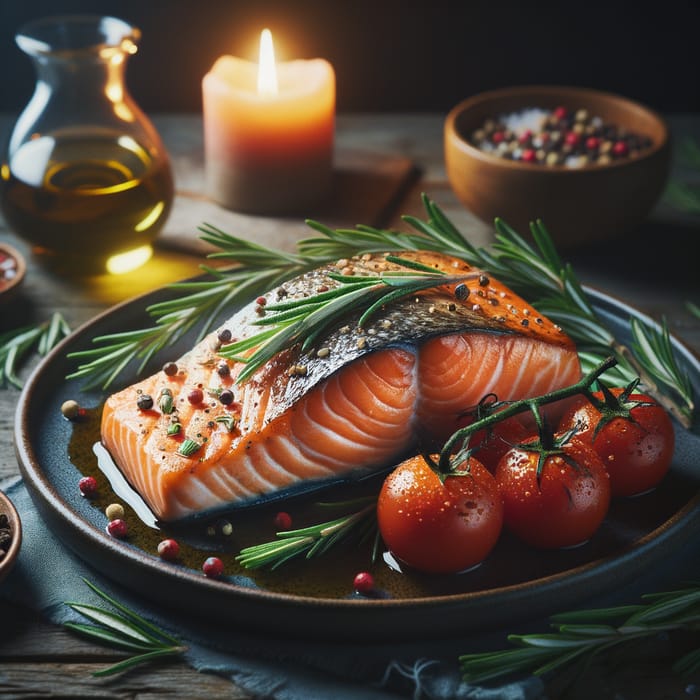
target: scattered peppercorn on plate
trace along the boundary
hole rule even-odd
[[[480,565],[457,575],[414,572],[396,561],[373,535],[371,517],[364,532],[318,556],[294,558],[275,568],[242,566],[239,554],[248,547],[273,539],[280,530],[309,528],[311,538],[319,522],[338,529],[348,524],[349,514],[368,513],[381,485],[381,475],[341,484],[321,493],[282,498],[239,512],[167,524],[156,519],[148,506],[111,465],[100,440],[101,411],[108,392],[87,388],[81,379],[66,381],[75,364],[66,356],[89,346],[91,338],[149,324],[146,307],[173,295],[166,288],[116,306],[76,331],[42,361],[25,385],[18,404],[15,439],[18,462],[33,500],[47,524],[64,543],[103,574],[149,599],[219,621],[225,619],[240,628],[293,637],[336,640],[365,638],[369,628],[375,640],[426,639],[490,628],[562,610],[633,579],[695,535],[700,527],[700,476],[696,467],[700,454],[700,437],[677,426],[673,461],[666,478],[651,492],[613,502],[603,523],[587,542],[575,548],[547,550],[527,546],[505,533]],[[595,307],[615,335],[628,342],[628,317],[649,319],[601,292],[587,290]],[[700,391],[700,361],[674,337],[672,344],[696,391]],[[196,342],[192,331],[168,349],[169,359],[178,357]],[[134,370],[127,368],[118,381],[122,387],[135,382]],[[162,357],[150,369],[163,365]]]

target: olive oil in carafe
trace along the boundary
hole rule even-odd
[[[168,159],[161,153],[154,157],[130,136],[102,131],[83,134],[72,132],[41,136],[24,143],[3,168],[2,206],[6,220],[16,233],[32,244],[35,252],[46,258],[53,258],[63,266],[84,272],[102,272],[110,270],[110,260],[116,256],[143,249],[150,255],[150,247],[168,216],[173,196],[173,181]]]

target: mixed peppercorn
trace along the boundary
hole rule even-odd
[[[11,530],[8,516],[4,513],[0,512],[0,563],[3,560],[12,542],[12,530]]]
[[[14,257],[4,250],[0,250],[0,291],[10,286],[10,285],[15,279],[19,271],[18,261]]]
[[[605,122],[600,116],[591,116],[586,109],[571,110],[560,106],[553,110],[530,108],[489,119],[471,134],[471,143],[481,150],[502,158],[525,163],[576,168],[594,164],[604,165],[617,161],[636,157],[653,145],[651,139],[643,134],[634,133],[620,126]]]

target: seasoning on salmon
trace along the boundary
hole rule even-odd
[[[176,374],[161,371],[108,397],[102,415],[102,441],[123,473],[160,520],[171,521],[279,498],[385,469],[415,450],[419,441],[445,440],[459,424],[460,417],[490,392],[503,401],[526,398],[569,385],[580,378],[581,370],[575,345],[563,331],[508,288],[459,259],[432,252],[402,252],[401,257],[468,280],[427,289],[382,307],[361,329],[356,323],[361,313],[349,314],[315,340],[315,347],[302,353],[298,346],[281,351],[243,382],[235,381],[246,363],[221,359],[221,339],[242,340],[260,332],[255,322],[275,300],[302,298],[340,285],[329,273],[376,276],[399,267],[381,254],[365,255],[318,268],[282,285],[238,311],[228,321],[176,361]],[[155,399],[150,409],[138,408],[140,395]]]

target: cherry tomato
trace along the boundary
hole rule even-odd
[[[656,487],[669,470],[674,451],[674,428],[667,411],[652,398],[642,393],[626,394],[623,388],[612,388],[608,398],[603,391],[593,392],[594,399],[601,402],[599,407],[594,406],[586,397],[581,396],[561,418],[559,430],[577,429],[579,437],[593,446],[601,458],[609,474],[613,496],[630,496],[639,494]]]
[[[541,453],[541,440],[536,438],[524,445],[509,450],[499,462],[495,475],[504,503],[504,526],[521,540],[535,547],[549,549],[575,546],[588,540],[603,522],[608,510],[611,496],[609,478],[600,458],[592,447],[574,436],[559,446]],[[542,456],[540,475],[538,479],[538,467]],[[554,437],[561,439],[561,434]]]
[[[377,510],[379,529],[385,544],[395,557],[410,567],[426,573],[453,573],[462,571],[479,563],[490,553],[498,540],[502,529],[503,508],[495,477],[473,456],[468,462],[468,469],[459,468],[466,473],[449,475],[442,480],[422,456],[415,456],[403,462],[386,478],[379,495]]]
[[[490,472],[494,473],[501,458],[507,451],[530,436],[532,432],[528,430],[518,416],[512,416],[501,421],[488,428],[478,430],[470,436],[469,445],[474,450],[473,454]]]

